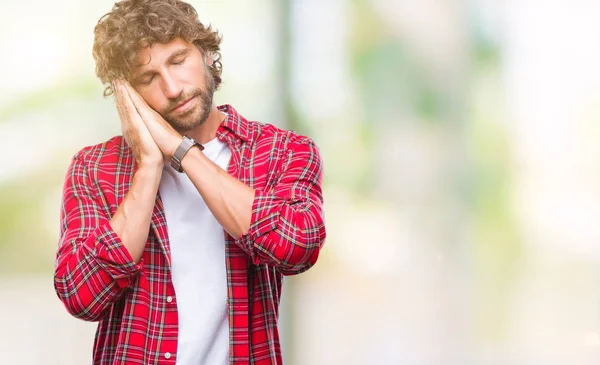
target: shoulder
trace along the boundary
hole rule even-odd
[[[257,131],[255,141],[258,144],[267,144],[278,145],[282,148],[289,151],[310,149],[318,153],[318,147],[312,138],[298,133],[296,131],[283,129],[267,123],[262,123],[249,120],[248,125],[250,131]]]
[[[306,176],[313,176],[318,177],[322,174],[323,168],[323,161],[319,149],[313,139],[307,136],[298,133],[292,130],[282,129],[270,124],[264,124],[258,123],[256,127],[260,129],[260,134],[254,143],[256,155],[261,156],[268,159],[272,168],[277,171],[294,171],[299,174]]]
[[[129,147],[122,136],[115,136],[104,142],[84,147],[77,152],[73,157],[73,161],[74,163],[78,162],[86,167],[91,167],[113,162],[114,163],[120,160],[126,159],[129,160],[132,155],[131,149]]]
[[[241,115],[230,105],[223,105],[218,108],[229,116],[222,126],[247,143],[245,150],[254,161],[268,162],[269,168],[274,168],[285,163],[289,164],[291,160],[298,161],[304,160],[306,164],[321,164],[321,159],[319,151],[314,141],[309,137],[298,133],[292,130],[283,129],[271,124],[246,119]]]

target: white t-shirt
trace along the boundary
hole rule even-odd
[[[224,230],[214,217],[201,196],[186,174],[177,172],[167,164],[163,171],[159,189],[164,208],[171,253],[171,269],[177,307],[179,328],[176,365],[227,365],[229,361],[229,334],[227,308],[227,285]],[[231,157],[231,153],[227,144],[216,138],[204,145],[204,155],[225,170]]]

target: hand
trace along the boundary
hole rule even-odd
[[[123,86],[127,91],[130,98],[138,113],[163,155],[166,161],[170,161],[170,160],[183,138],[160,114],[150,107],[148,105],[145,101],[129,83],[123,81]]]
[[[117,80],[112,84],[115,91],[115,99],[118,112],[120,117],[122,130],[123,135],[127,143],[133,151],[135,159],[138,164],[154,164],[158,165],[163,163],[163,157],[162,153],[136,109],[122,81]]]

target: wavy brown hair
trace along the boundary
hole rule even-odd
[[[222,38],[210,25],[206,26],[199,21],[197,12],[190,4],[177,0],[123,0],[115,4],[110,12],[101,17],[96,26],[94,32],[93,56],[96,63],[96,74],[105,86],[104,96],[112,95],[113,91],[110,85],[111,81],[121,78],[129,79],[133,67],[140,66],[136,59],[136,53],[143,48],[150,46],[156,43],[167,43],[176,38],[181,37],[187,41],[193,43],[201,50],[204,55],[211,55],[213,62],[209,69],[215,81],[215,88],[220,87],[222,67],[221,61],[220,46]]]

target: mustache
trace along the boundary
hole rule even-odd
[[[168,112],[172,112],[175,108],[184,102],[202,95],[202,91],[200,90],[195,90],[191,92],[184,94],[180,94],[177,98],[170,101],[166,109]]]

